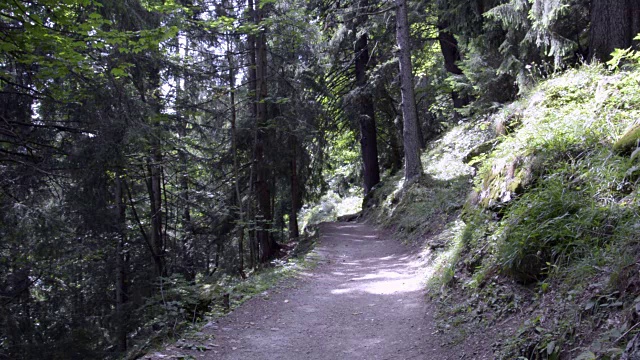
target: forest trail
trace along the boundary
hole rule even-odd
[[[441,347],[442,339],[438,340],[432,316],[435,306],[425,299],[423,266],[416,249],[403,245],[386,234],[368,225],[352,223],[325,223],[320,226],[320,240],[315,249],[320,256],[319,265],[312,270],[303,273],[296,279],[255,297],[224,318],[205,326],[203,336],[211,338],[203,343],[210,350],[201,352],[172,347],[161,353],[150,354],[145,359],[171,358],[178,353],[200,359],[452,359],[469,358],[479,359],[485,356],[465,357],[461,346],[458,350]]]

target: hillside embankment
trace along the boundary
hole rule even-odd
[[[510,324],[518,329],[514,333],[497,336],[493,344],[496,359],[607,359],[628,358],[639,341],[636,337],[640,312],[640,265],[639,256],[640,224],[638,184],[640,166],[638,142],[640,110],[640,72],[633,70],[611,72],[595,65],[582,67],[542,81],[513,103],[490,115],[464,120],[447,131],[425,151],[422,158],[426,173],[423,180],[407,189],[402,186],[401,175],[386,179],[364,206],[365,219],[391,230],[401,238],[424,246],[434,270],[427,278],[429,295],[440,304],[439,325],[456,334],[451,336],[451,343],[463,342],[484,329],[488,331]]]

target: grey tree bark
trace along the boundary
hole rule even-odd
[[[297,163],[297,152],[298,142],[296,137],[292,132],[289,136],[289,145],[291,149],[290,172],[290,186],[291,206],[291,210],[289,216],[289,240],[297,240],[299,237],[299,231],[297,214],[300,207],[299,202],[299,189]]]
[[[411,183],[421,176],[423,171],[420,156],[420,143],[414,90],[413,85],[413,78],[408,19],[407,13],[406,0],[396,0],[396,22],[397,20],[396,34],[400,71],[400,77],[402,104],[401,103],[403,118],[403,138],[405,158],[405,184]]]
[[[640,0],[593,0],[591,4],[591,22],[590,35],[589,58],[604,61],[609,60],[611,52],[617,48],[629,48],[632,44],[632,40],[640,31]]]

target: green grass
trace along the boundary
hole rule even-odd
[[[562,351],[573,356],[588,352],[609,359],[607,347],[616,351],[636,333],[631,332],[617,344],[611,343],[635,322],[627,315],[633,312],[635,294],[640,290],[640,197],[637,186],[640,179],[640,157],[614,148],[614,144],[640,116],[640,69],[611,72],[600,65],[586,65],[541,82],[520,99],[489,117],[477,119],[452,128],[422,155],[427,179],[402,190],[401,174],[386,180],[377,191],[367,213],[377,222],[395,230],[401,238],[441,243],[444,247],[431,252],[430,291],[437,293],[448,288],[460,290],[476,302],[467,308],[493,308],[496,318],[519,310],[523,302],[535,309],[521,328],[520,336],[504,341],[499,353],[503,358],[532,357],[543,359],[554,358]],[[598,310],[585,314],[583,310],[596,300]],[[500,297],[497,290],[517,297]],[[607,324],[594,331],[593,323]]]
[[[512,339],[502,352],[507,358],[524,352],[543,358],[550,358],[571,341],[566,338],[567,333],[581,330],[574,328],[575,318],[584,316],[580,311],[597,278],[597,291],[612,292],[616,289],[625,289],[640,280],[636,263],[640,250],[637,178],[635,171],[639,161],[614,150],[613,145],[631,123],[637,119],[640,100],[640,71],[611,74],[600,66],[594,65],[571,70],[539,85],[526,97],[508,106],[493,118],[506,117],[513,113],[522,113],[521,125],[500,138],[494,150],[483,157],[475,182],[475,201],[466,207],[464,239],[468,246],[456,264],[456,272],[465,273],[465,263],[474,263],[473,254],[483,253],[479,265],[470,270],[465,284],[469,290],[491,298],[485,287],[494,282],[496,273],[525,285],[542,296],[548,293],[566,310],[558,311],[543,303],[537,312],[542,319],[553,318],[553,323],[547,320],[545,332],[536,331],[536,320],[523,325],[520,339]],[[614,314],[620,309],[606,308],[603,314]],[[605,355],[601,348],[589,348],[599,356]],[[558,348],[546,354],[549,343]]]
[[[422,180],[405,189],[401,172],[384,180],[376,189],[365,210],[366,219],[393,230],[398,237],[408,242],[422,241],[435,235],[444,229],[447,222],[457,217],[463,207],[472,184],[471,180],[474,168],[462,160],[473,148],[487,140],[490,135],[490,124],[485,121],[461,123],[448,131],[439,139],[431,144],[421,157],[425,174]]]

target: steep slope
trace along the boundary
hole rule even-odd
[[[505,324],[515,324],[520,329],[514,334],[498,335],[495,345],[496,358],[618,358],[637,331],[636,297],[640,294],[639,257],[640,221],[637,185],[640,169],[636,144],[640,102],[640,72],[633,70],[612,73],[599,66],[584,66],[541,82],[527,94],[489,117],[469,120],[451,129],[422,155],[427,175],[423,181],[402,192],[399,178],[386,179],[364,208],[368,219],[389,227],[408,240],[424,242],[435,269],[428,279],[432,296],[441,301],[443,326],[448,326],[454,342],[485,329],[494,329]]]

